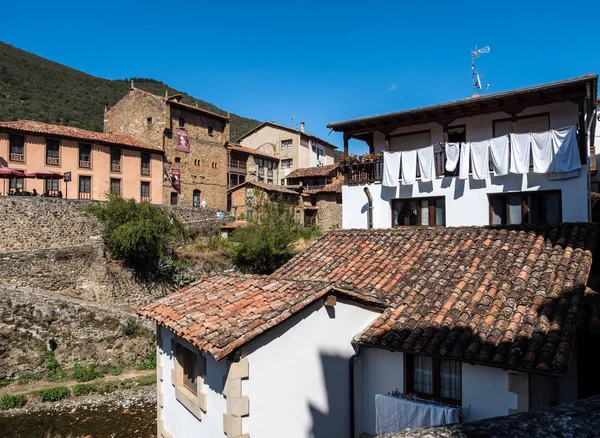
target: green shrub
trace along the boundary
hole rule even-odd
[[[0,398],[0,410],[6,410],[16,408],[20,408],[24,406],[26,402],[26,399],[24,395],[16,395],[6,394]]]
[[[22,385],[30,383],[32,381],[38,381],[42,379],[44,375],[37,373],[33,373],[29,374],[25,374],[19,377],[18,379],[18,383]]]
[[[139,326],[136,319],[134,318],[129,318],[126,323],[125,328],[124,326],[123,332],[125,336],[133,336],[138,332],[139,328]]]
[[[47,369],[46,376],[49,381],[64,380],[68,378],[67,374],[62,371],[60,365],[56,359],[53,351],[47,351],[44,357],[44,361]]]
[[[0,381],[0,388],[7,386],[11,383],[11,380],[6,378],[1,378]]]
[[[87,395],[95,391],[93,385],[89,384],[76,384],[72,389],[73,394],[74,396],[78,396]]]
[[[123,260],[133,267],[143,271],[151,271],[157,261],[168,253],[168,243],[172,238],[184,236],[184,228],[180,221],[174,216],[168,214],[158,206],[145,202],[137,203],[134,199],[126,200],[116,195],[110,195],[107,203],[92,205],[87,209],[103,223],[105,243],[113,257]]]
[[[151,352],[139,361],[136,368],[139,370],[152,370],[156,368],[156,353],[155,351],[151,351]]]
[[[73,371],[72,376],[76,381],[81,382],[85,382],[90,381],[103,376],[102,373],[95,370],[95,364],[91,363],[84,367],[83,367],[76,361]]]
[[[294,243],[301,237],[303,227],[297,222],[294,216],[294,206],[286,203],[280,199],[275,199],[270,202],[264,200],[264,196],[259,192],[253,211],[252,219],[248,226],[236,228],[229,238],[224,240],[222,246],[223,250],[237,267],[243,271],[264,274],[270,274],[295,255]]]
[[[121,365],[114,365],[108,364],[103,367],[103,373],[108,374],[115,376],[119,376],[122,372],[123,370],[123,366]]]
[[[42,401],[47,402],[55,402],[63,399],[69,396],[70,392],[67,387],[52,387],[54,388],[49,388],[41,391],[41,397]]]
[[[99,382],[94,385],[94,390],[97,392],[101,394],[111,393],[117,390],[118,389],[118,385],[117,383],[105,382]]]

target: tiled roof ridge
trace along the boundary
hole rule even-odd
[[[164,96],[160,96],[142,89],[135,86],[127,92],[124,96],[119,99],[120,100],[124,97],[131,91],[137,91],[147,95],[164,101],[167,103],[171,103],[187,107],[190,109],[202,111],[202,112],[224,119],[229,120],[230,116],[223,115],[192,105],[172,100],[172,98],[177,96],[182,95],[182,93],[178,93],[167,97],[166,101]]]
[[[238,143],[241,139],[245,138],[254,132],[262,128],[263,126],[270,125],[280,129],[282,129],[295,134],[303,135],[307,137],[313,138],[333,148],[333,149],[337,149],[337,146],[313,134],[307,133],[292,127],[285,126],[271,121],[265,121],[245,133],[237,139]]]

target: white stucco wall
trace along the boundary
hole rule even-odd
[[[342,186],[343,228],[366,228],[368,206],[364,188],[368,187],[373,198],[373,228],[390,228],[392,223],[391,200],[396,198],[445,197],[446,219],[446,226],[489,225],[489,203],[488,194],[496,193],[548,190],[561,190],[562,206],[562,219],[566,222],[587,222],[589,207],[587,166],[583,166],[579,177],[566,180],[549,180],[546,174],[537,174],[492,176],[485,180],[479,181],[471,179],[461,180],[456,177],[447,177],[439,178],[429,183],[418,181],[410,187],[400,184],[395,188],[384,187],[379,183],[355,186]]]
[[[174,386],[171,381],[171,372],[174,367],[174,359],[171,349],[171,341],[175,334],[161,327],[161,333],[164,351],[160,358],[163,369],[163,380],[161,384],[164,405],[163,410],[164,429],[175,438],[183,438],[214,437],[224,436],[223,429],[223,415],[226,409],[226,401],[222,393],[224,380],[227,370],[227,364],[225,360],[218,362],[211,357],[204,355],[206,359],[206,374],[204,378],[204,387],[203,391],[207,393],[207,410],[201,421],[191,413],[176,399]]]
[[[367,327],[379,314],[338,300],[333,319],[320,301],[242,347],[242,356],[247,356],[249,363],[249,379],[243,381],[243,393],[249,396],[250,415],[242,419],[243,431],[253,438],[268,438],[343,437],[349,435],[349,359],[354,352],[351,342],[353,337]]]

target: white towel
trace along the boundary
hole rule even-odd
[[[433,145],[427,147],[419,149],[417,153],[418,153],[418,159],[421,178],[422,181],[431,181],[436,178],[435,165],[434,153],[434,149]]]
[[[509,138],[507,134],[502,136],[489,140],[489,145],[493,168],[495,175],[498,176],[507,175],[509,172]]]
[[[520,134],[510,133],[510,173],[524,174],[528,173],[530,161],[530,133]]]
[[[461,143],[460,151],[459,172],[459,179],[469,179],[470,151],[470,143],[466,142],[467,143]]]
[[[486,139],[486,141],[475,142],[471,142],[471,166],[472,170],[473,178],[477,180],[483,180],[487,178],[489,174],[489,143]]]
[[[454,172],[458,163],[459,159],[460,151],[459,143],[446,143],[445,146],[446,157],[446,161],[445,170],[448,172]]]
[[[575,125],[572,127],[560,130],[552,130],[552,137],[554,157],[554,171],[558,173],[564,173],[573,171],[581,168],[581,163],[579,155]]]
[[[407,185],[411,185],[415,183],[416,177],[417,155],[417,150],[413,150],[409,151],[403,151],[401,160],[402,164],[401,163],[402,184]]]
[[[542,132],[531,133],[532,156],[533,162],[533,169],[535,173],[548,173],[552,168],[553,156],[552,135],[552,131],[546,131]]]
[[[401,152],[390,152],[384,151],[384,165],[382,185],[388,187],[397,187],[400,173]]]

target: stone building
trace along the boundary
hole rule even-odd
[[[284,184],[286,178],[294,169],[298,169],[321,166],[334,165],[334,150],[338,147],[311,134],[306,133],[304,129],[304,122],[302,122],[300,130],[270,122],[265,122],[242,136],[238,141],[242,145],[276,157],[280,162],[279,183]]]
[[[311,190],[315,190],[323,188],[341,176],[338,165],[336,164],[298,169],[293,171],[286,176],[286,185],[301,185],[304,189]]]
[[[338,177],[332,182],[322,188],[303,191],[304,205],[304,225],[317,225],[321,231],[325,231],[335,229],[340,229],[342,226],[342,195],[343,177]]]
[[[73,127],[26,120],[9,122],[0,122],[0,167],[7,167],[24,172],[49,175],[56,174],[59,179],[21,178],[10,179],[0,186],[0,193],[13,192],[30,192],[72,199],[99,200],[106,199],[108,193],[116,193],[126,198],[160,204],[162,200],[163,149],[154,144],[128,135],[95,132]],[[62,178],[69,173],[71,177],[70,181]]]
[[[202,200],[206,200],[207,206],[225,210],[227,201],[227,154],[225,143],[229,141],[230,123],[229,117],[214,113],[182,102],[182,95],[177,95],[161,97],[134,87],[133,82],[130,91],[105,112],[104,125],[104,132],[128,134],[142,141],[159,146],[165,153],[164,171],[162,189],[162,203],[190,206],[199,206]]]
[[[281,200],[294,208],[294,213],[296,218],[300,223],[304,223],[302,196],[300,190],[260,182],[246,181],[246,182],[228,190],[229,200],[230,204],[228,209],[236,220],[245,219],[251,219],[254,213],[255,207],[259,202],[269,202],[276,198]]]
[[[270,184],[278,181],[278,159],[270,154],[258,151],[235,143],[229,142],[226,146],[228,157],[228,189],[232,188],[247,181],[251,181],[264,182]]]

